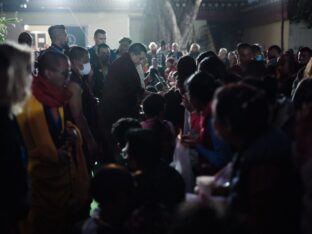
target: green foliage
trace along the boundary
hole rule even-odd
[[[310,0],[297,0],[297,4],[296,9],[297,7],[295,14],[293,18],[296,22],[298,22],[302,21],[306,23],[309,28],[311,28],[312,26],[312,1]]]
[[[12,18],[8,18],[4,16],[0,16],[0,42],[6,41],[5,40],[6,36],[8,32],[8,28],[11,24],[11,26],[15,26],[15,24],[21,22],[21,19],[17,18],[18,17]]]

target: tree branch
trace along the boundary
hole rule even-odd
[[[181,39],[181,32],[178,26],[176,16],[172,6],[169,0],[162,0],[163,10],[164,16],[168,26],[169,31],[171,29],[172,29],[173,41],[175,41],[179,42]]]
[[[185,48],[190,39],[192,30],[192,25],[194,21],[195,21],[199,11],[202,0],[189,0],[189,2],[185,8],[185,13],[183,18],[179,25],[179,26],[181,33],[181,39],[180,44],[181,48]]]

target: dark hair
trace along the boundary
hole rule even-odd
[[[269,47],[268,50],[268,51],[275,50],[280,54],[282,53],[282,49],[278,46],[277,45],[273,45]]]
[[[68,61],[68,57],[65,55],[61,53],[53,51],[46,51],[39,57],[38,62],[38,73],[42,76],[44,76],[44,71],[47,70],[57,70],[57,69],[60,65],[60,61],[63,60]]]
[[[295,74],[296,68],[296,62],[294,56],[293,56],[289,54],[283,54],[280,58],[277,63],[277,68],[278,66],[282,66],[286,63],[288,63],[289,74],[290,72],[291,76],[294,72]]]
[[[164,111],[165,105],[165,100],[161,95],[157,94],[152,94],[148,96],[143,100],[143,110],[146,115],[150,117],[155,117],[159,116],[160,112],[163,111]]]
[[[102,29],[97,29],[94,33],[94,37],[98,36],[96,35],[99,34],[106,34],[106,31]]]
[[[265,63],[262,61],[261,61],[252,60],[248,62],[246,68],[245,76],[251,76],[257,78],[263,77],[267,75],[268,73],[268,72],[266,68]]]
[[[147,87],[146,85],[146,90],[153,93],[157,93],[158,91],[154,86],[150,85],[148,85]]]
[[[91,181],[90,188],[91,186],[91,195],[99,204],[106,203],[113,201],[118,202],[119,196],[117,195],[127,194],[131,196],[134,190],[134,184],[133,179],[130,173],[124,168],[120,166],[113,164],[109,164],[98,170],[95,174]]]
[[[171,90],[167,92],[164,96],[165,100],[165,108],[164,119],[165,119],[171,122],[177,128],[181,126],[183,126],[184,108],[181,104],[182,100],[182,97],[179,91],[175,89],[171,89]]]
[[[217,55],[212,51],[207,51],[200,53],[196,59],[196,64],[199,65],[202,60],[209,57],[217,57]]]
[[[208,73],[212,74],[215,78],[221,80],[222,82],[226,74],[226,68],[225,64],[217,57],[213,56],[212,57],[208,57],[202,60],[198,66],[199,66],[199,71]]]
[[[183,88],[184,83],[190,76],[195,73],[197,69],[195,61],[191,56],[184,56],[180,58],[177,65],[177,71],[178,75],[177,80],[177,85],[178,87]]]
[[[147,52],[146,47],[141,43],[133,43],[129,48],[129,53],[133,53],[133,54],[137,55],[143,52],[146,54]]]
[[[251,49],[252,51],[252,46],[251,48],[250,44],[246,43],[239,43],[237,46],[237,50],[246,49]]]
[[[207,227],[209,227],[209,233],[216,234],[221,234],[222,227],[223,223],[222,224],[220,216],[215,207],[209,203],[194,202],[196,203],[185,203],[180,207],[178,211],[170,232],[172,234],[189,234],[193,233],[200,234],[207,234]]]
[[[254,87],[261,90],[265,92],[268,102],[272,104],[275,103],[277,96],[278,86],[278,82],[276,78],[271,76],[265,76],[261,78],[259,78],[249,77],[242,80],[242,83],[244,83]]]
[[[257,136],[268,128],[269,110],[267,100],[264,94],[264,92],[253,87],[245,84],[231,84],[219,89],[216,93],[214,99],[218,100],[217,101],[216,110],[216,121],[228,128],[230,128],[232,132],[244,138],[255,137]]]
[[[237,75],[239,74],[233,73],[227,73],[223,79],[223,82],[226,86],[226,84],[235,83],[236,83],[242,80],[241,76]]]
[[[127,37],[124,37],[119,40],[119,44],[122,44],[120,43],[125,42],[129,44],[129,46],[132,42],[132,40],[131,39]]]
[[[167,121],[163,121],[160,115],[162,111],[165,115],[165,98],[158,94],[152,94],[146,98],[143,102],[143,109],[145,113],[148,118],[153,118],[152,126],[148,127],[153,131],[156,141],[160,142],[161,152],[161,160],[169,164],[172,162],[173,155],[175,142],[175,137],[174,132],[170,125]]]
[[[293,49],[289,49],[284,53],[289,54],[293,56],[294,54],[294,50]]]
[[[153,131],[148,129],[142,129],[136,128],[138,129],[130,129],[126,134],[126,140],[129,145],[128,153],[129,155],[129,160],[135,161],[139,168],[144,170],[145,169],[150,168],[156,165],[160,160],[160,143],[155,139],[155,135]]]
[[[256,52],[261,53],[262,51],[262,50],[260,46],[256,44],[252,44],[254,45],[251,45],[251,50],[252,48],[253,53],[258,53]]]
[[[138,209],[134,211],[127,224],[127,233],[132,234],[167,234],[171,223],[171,216],[165,207],[159,203],[151,202],[144,205]]]
[[[310,54],[311,55],[312,55],[312,51],[311,48],[307,47],[303,47],[299,49],[300,54],[301,53],[306,52]]]
[[[177,64],[177,70],[179,78],[177,79],[186,79],[193,74],[196,70],[197,69],[195,61],[192,57],[187,55],[180,58]]]
[[[98,52],[99,52],[101,48],[105,48],[110,49],[110,47],[105,43],[101,43],[103,44],[98,45]]]
[[[167,62],[174,64],[175,63],[175,59],[173,57],[169,57],[166,59],[166,63]]]
[[[160,43],[161,46],[165,46],[166,44],[166,43],[163,39]]]
[[[208,104],[208,102],[212,100],[214,93],[216,90],[220,85],[211,74],[199,71],[189,78],[186,83],[188,91],[190,96],[197,99],[204,105]]]
[[[122,118],[113,124],[112,129],[112,134],[114,138],[115,141],[118,142],[123,148],[126,144],[126,134],[129,129],[136,128],[140,128],[141,126],[139,121],[135,119],[131,118]]]
[[[296,89],[296,90],[293,97],[293,102],[295,110],[298,110],[302,108],[303,104],[312,103],[312,91],[311,93],[312,87],[312,79],[308,78],[306,78],[301,81]]]
[[[68,55],[71,61],[75,60],[79,60],[85,56],[88,56],[88,52],[85,48],[78,46],[72,46],[69,51],[69,54]]]
[[[278,91],[278,81],[275,76],[271,76],[269,75],[267,76],[266,76],[261,79],[263,83],[263,86],[267,96],[270,103],[275,103],[277,97]]]
[[[28,32],[23,32],[19,35],[18,39],[18,43],[21,44],[26,44],[31,47],[33,42],[33,39],[30,33]]]
[[[54,39],[57,33],[57,31],[61,30],[65,30],[65,26],[63,25],[52,25],[54,26],[50,26],[48,29],[48,32],[51,39],[52,40]]]

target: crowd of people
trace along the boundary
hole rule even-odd
[[[94,32],[94,45],[89,48],[68,45],[65,25],[53,25],[48,30],[52,43],[50,47],[36,54],[31,48],[33,43],[30,32],[21,32],[17,43],[11,42],[0,44],[0,108],[1,128],[0,167],[2,190],[0,211],[1,233],[22,234],[184,234],[197,233],[230,234],[240,233],[253,234],[300,233],[307,234],[312,232],[311,218],[312,130],[312,50],[307,47],[300,48],[298,52],[292,50],[284,51],[277,45],[272,45],[266,50],[259,44],[239,43],[233,52],[222,47],[217,54],[212,51],[202,51],[197,43],[190,44],[189,51],[180,51],[178,43],[174,42],[169,46],[164,40],[159,43],[151,42],[148,47],[125,37],[119,40],[119,48],[115,50],[106,44],[106,31],[100,28]],[[205,187],[210,193],[199,193],[196,187],[196,178],[209,175],[212,181]],[[90,209],[96,201],[97,208]]]

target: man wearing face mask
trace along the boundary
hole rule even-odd
[[[110,49],[108,45],[104,43],[103,43],[99,45],[98,44],[97,54],[97,58],[96,63],[92,64],[92,69],[94,73],[93,76],[93,90],[95,97],[100,98],[101,98],[103,94],[103,90],[106,82],[108,72],[110,64]]]
[[[68,85],[67,85],[72,94],[72,96],[69,102],[69,114],[73,122],[77,125],[80,130],[82,134],[83,139],[86,144],[84,146],[84,151],[89,168],[89,170],[93,168],[94,158],[97,152],[97,144],[95,139],[97,127],[97,105],[96,100],[92,94],[90,89],[86,82],[83,81],[82,77],[90,74],[91,70],[91,66],[89,60],[88,51],[80,46],[75,46],[70,49],[69,56],[71,63],[71,69],[72,73]]]

